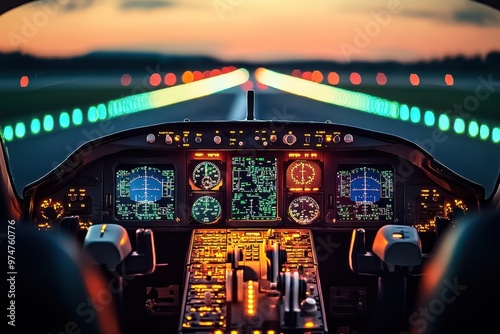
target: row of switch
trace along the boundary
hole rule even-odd
[[[185,136],[175,135],[173,139],[171,135],[167,134],[165,138],[165,144],[171,145],[174,141],[178,142],[182,140],[183,143],[189,143],[189,137]],[[325,141],[328,142],[332,142],[336,144],[340,143],[342,139],[340,135],[335,135],[331,136],[327,136],[326,139],[322,136],[316,137],[317,142],[321,144]],[[293,134],[285,134],[282,139],[283,143],[289,146],[294,145],[297,141],[297,137]],[[355,140],[351,134],[346,134],[343,138],[344,142],[349,144]],[[156,136],[153,134],[148,134],[145,140],[149,143],[154,143],[156,140]],[[222,139],[219,135],[215,135],[213,138],[214,143],[217,145],[221,144]],[[269,138],[270,142],[277,142],[277,135],[271,134]],[[311,141],[312,136],[304,136],[304,143],[309,144]],[[202,136],[196,136],[193,140],[198,144],[202,142]],[[260,137],[256,136],[255,139],[256,141],[260,140]],[[264,141],[262,145],[267,146],[267,142]],[[239,142],[239,146],[243,146],[243,142]]]

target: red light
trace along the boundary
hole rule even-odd
[[[122,86],[129,86],[131,84],[132,80],[131,75],[127,73],[125,74],[123,74],[120,80]]]
[[[298,69],[294,69],[292,72],[292,76],[301,78],[302,76],[302,72]]]
[[[309,71],[305,71],[307,72],[303,72],[302,75],[302,79],[309,80],[313,79],[312,78],[312,73]]]
[[[258,81],[256,85],[258,89],[263,90],[267,89],[268,87],[268,86],[259,82]]]
[[[412,73],[410,76],[410,83],[414,86],[418,86],[420,82],[419,76],[416,74]]]
[[[208,70],[207,70],[203,72],[203,77],[205,78],[209,78],[210,77],[210,73],[212,73]]]
[[[360,74],[356,72],[352,72],[350,76],[350,80],[353,85],[357,85],[361,84],[362,79]]]
[[[338,84],[340,80],[339,75],[335,72],[330,72],[328,75],[327,79],[329,84],[333,85],[337,85]]]
[[[241,86],[241,87],[243,91],[247,91],[253,89],[253,85],[254,86],[252,81],[248,81],[244,83]]]
[[[149,81],[151,86],[159,86],[162,81],[161,75],[157,73],[155,73],[150,76],[150,80]]]
[[[27,87],[29,83],[29,79],[28,76],[22,76],[20,80],[20,86],[23,88]]]
[[[173,73],[169,73],[165,75],[164,81],[165,85],[170,86],[171,86],[175,85],[176,81],[176,75]]]
[[[193,74],[193,81],[195,81],[203,79],[203,74],[199,71],[194,71]]]
[[[312,81],[320,83],[322,82],[324,78],[322,73],[320,71],[316,70],[312,72],[311,79]]]
[[[450,86],[454,85],[454,77],[450,74],[446,74],[445,77],[445,81],[446,85]]]
[[[210,76],[216,76],[221,74],[221,71],[218,69],[214,69],[210,72]]]
[[[387,78],[385,74],[383,73],[378,73],[376,76],[376,81],[378,85],[385,85],[387,82]]]

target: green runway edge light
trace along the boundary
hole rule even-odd
[[[331,86],[280,73],[263,68],[258,68],[255,72],[255,76],[257,81],[267,86],[271,87],[297,95],[302,96],[319,101],[336,105],[376,115],[412,123],[417,124],[421,123],[422,119],[422,114],[420,109],[415,106],[409,107],[408,105],[388,100],[367,94]],[[496,144],[500,142],[500,134],[497,126],[490,132],[490,128],[487,124],[478,125],[476,121],[471,121],[467,127],[465,121],[460,118],[451,119],[446,113],[438,114],[431,110],[426,110],[423,116],[423,124],[429,127],[435,126],[437,121],[437,127],[442,131],[447,131],[451,129],[457,134],[467,134],[472,138],[476,138],[479,133],[480,140],[487,140],[491,137],[492,142]]]
[[[64,111],[56,115],[46,114],[41,122],[37,117],[31,121],[29,130],[31,135],[50,132],[55,129],[55,119],[61,129],[68,129],[71,125],[78,126],[84,124],[84,117],[90,124],[132,113],[140,112],[170,105],[210,95],[243,84],[249,80],[249,73],[244,67],[233,71],[208,78],[184,84],[164,88],[153,91],[130,96],[110,101],[106,104],[102,103],[95,106],[90,106],[85,114],[80,108],[76,108],[70,113]],[[17,122],[15,128],[11,125],[6,125],[0,128],[4,140],[8,142],[23,138],[28,134],[24,122]]]
[[[68,128],[70,125],[70,117],[68,113],[66,112],[62,112],[59,117],[59,123],[61,128]]]

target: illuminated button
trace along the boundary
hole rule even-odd
[[[272,142],[276,142],[277,140],[277,135],[275,134],[271,134],[270,137],[270,141]]]
[[[339,135],[335,135],[333,138],[333,142],[335,143],[339,143],[341,140],[340,136]]]
[[[217,135],[213,137],[215,138],[213,139],[215,144],[217,144],[217,145],[221,143],[221,137]]]
[[[165,138],[165,143],[169,145],[172,144],[173,140],[171,136],[167,134]]]
[[[353,141],[354,140],[352,135],[350,134],[346,134],[344,137],[344,142],[347,143],[352,143]]]
[[[195,142],[197,143],[201,143],[202,142],[202,138],[200,137],[195,137]]]
[[[260,137],[258,136],[256,136],[254,137],[255,141],[259,141],[260,139]]]
[[[148,134],[146,138],[146,141],[149,143],[154,143],[156,138],[155,139],[155,135],[153,134]]]
[[[243,141],[239,141],[238,144],[239,146],[243,146],[244,144],[244,142]]]
[[[295,135],[291,134],[285,134],[283,137],[283,143],[290,146],[294,144],[295,143],[297,139]]]

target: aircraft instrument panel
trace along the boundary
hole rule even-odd
[[[181,123],[155,126],[114,135],[113,144],[99,143],[91,145],[92,158],[80,163],[80,168],[65,168],[65,163],[61,164],[58,176],[53,180],[42,180],[33,199],[33,222],[41,229],[48,229],[59,224],[66,217],[78,215],[82,230],[96,223],[117,223],[127,227],[197,228],[232,227],[287,227],[330,228],[346,226],[375,227],[390,223],[401,223],[418,226],[420,231],[433,231],[435,215],[446,215],[456,209],[465,210],[474,205],[475,196],[458,182],[445,182],[459,176],[450,173],[444,174],[441,167],[416,146],[367,131],[330,124],[282,124],[278,122],[226,122],[214,127],[201,123]],[[78,151],[68,159],[67,166],[74,166],[81,158]]]

